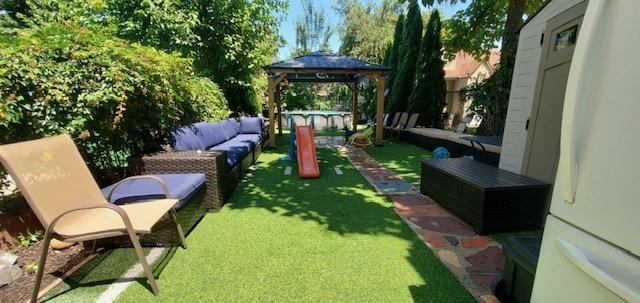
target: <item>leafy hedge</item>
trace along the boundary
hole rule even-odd
[[[103,31],[93,30],[69,23],[52,23],[20,30],[13,35],[3,35],[0,39],[0,144],[15,142],[67,132],[74,138],[94,173],[114,172],[127,166],[128,158],[148,151],[165,140],[168,130],[174,127],[200,120],[217,120],[229,115],[227,101],[216,84],[206,78],[194,76],[191,60],[136,44],[130,44]]]

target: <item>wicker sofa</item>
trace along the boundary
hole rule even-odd
[[[208,212],[218,212],[233,191],[247,170],[259,158],[264,140],[264,129],[261,117],[243,117],[238,120],[232,118],[217,122],[199,122],[176,129],[172,133],[172,151],[168,151],[151,154],[143,157],[143,173],[150,174],[204,173],[206,177],[206,192],[204,197],[203,206]]]

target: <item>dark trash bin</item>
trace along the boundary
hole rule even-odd
[[[509,237],[503,246],[503,252],[505,259],[504,279],[496,286],[495,295],[503,302],[525,303],[530,301],[537,263],[541,244],[542,236],[516,236]]]

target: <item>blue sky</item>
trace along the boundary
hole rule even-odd
[[[287,45],[279,49],[279,59],[286,59],[290,54],[295,44],[295,23],[298,18],[302,16],[302,1],[298,0],[291,0],[289,3],[289,11],[285,16],[280,28],[280,35],[284,37],[287,42]],[[329,25],[335,28],[340,21],[335,11],[332,7],[336,5],[338,1],[326,0],[312,0],[314,7],[321,8],[324,10]],[[446,4],[434,6],[441,10],[447,19],[457,11],[465,8],[468,6],[468,2],[466,3],[459,3],[453,6]],[[329,42],[332,51],[337,52],[340,45],[340,39],[338,33],[334,33]],[[375,2],[379,4],[382,0],[375,0]],[[369,1],[367,0],[359,0],[362,2]]]

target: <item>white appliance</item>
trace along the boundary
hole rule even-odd
[[[561,151],[549,215],[546,221],[541,250],[536,273],[531,302],[640,302],[640,0],[591,0],[588,5],[577,40],[566,90],[562,124]]]

